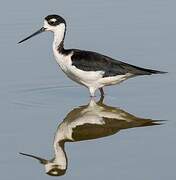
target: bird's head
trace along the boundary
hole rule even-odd
[[[65,33],[66,26],[66,22],[65,21],[61,16],[57,15],[49,15],[44,18],[44,22],[43,27],[31,35],[20,41],[17,43],[21,43],[33,37],[34,36],[46,31],[50,31],[56,33],[56,32],[60,33],[59,32],[63,34],[64,33]]]
[[[56,15],[48,15],[46,18],[45,16],[43,28],[46,30],[44,31],[50,31],[54,32],[58,30],[58,29],[65,28],[66,24],[65,20],[60,16]]]
[[[64,165],[58,163],[53,160],[55,159],[49,160],[47,160],[37,156],[29,154],[23,153],[19,153],[24,156],[30,157],[37,160],[43,165],[44,165],[45,171],[45,173],[51,176],[61,176],[65,174],[67,169],[67,167],[63,166]]]

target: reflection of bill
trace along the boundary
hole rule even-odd
[[[99,138],[115,134],[116,133],[121,130],[129,128],[148,126],[159,125],[159,121],[155,121],[150,119],[139,118],[120,109],[115,107],[108,106],[103,103],[103,98],[97,103],[92,99],[88,105],[81,106],[74,109],[66,116],[62,123],[60,123],[58,127],[55,135],[53,147],[54,147],[54,159],[48,160],[29,154],[21,153],[20,154],[31,157],[37,159],[45,166],[45,170],[48,175],[57,176],[64,175],[66,171],[67,167],[67,156],[64,147],[65,142],[71,142],[80,141]]]

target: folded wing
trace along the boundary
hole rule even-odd
[[[158,74],[165,73],[165,72],[149,69],[147,69],[139,67],[125,63],[121,61],[115,60],[111,58],[100,54],[95,52],[78,50],[73,50],[73,54],[71,58],[72,60],[72,65],[73,65],[79,69],[85,71],[103,71],[104,73],[103,77],[109,77],[119,75],[123,75],[129,73],[136,75],[145,75]]]

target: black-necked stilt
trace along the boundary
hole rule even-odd
[[[20,153],[20,154],[31,157],[36,159],[45,166],[45,171],[48,175],[57,176],[64,175],[67,169],[68,161],[66,152],[63,145],[67,142],[74,142],[100,138],[111,135],[115,134],[121,130],[130,128],[139,127],[158,125],[160,124],[160,121],[156,121],[149,119],[140,118],[128,113],[121,109],[114,107],[108,106],[103,103],[103,97],[96,103],[93,98],[88,105],[81,106],[76,108],[69,112],[63,121],[59,125],[56,132],[53,144],[54,152],[54,156],[51,160],[47,160],[33,155],[24,153]]]
[[[94,52],[75,49],[64,49],[64,41],[66,30],[66,23],[64,19],[60,16],[56,15],[48,15],[44,20],[44,24],[42,28],[33,34],[26,38],[20,41],[19,44],[34,36],[42,32],[47,31],[52,31],[54,34],[53,49],[54,55],[58,64],[66,75],[71,79],[82,85],[86,86],[89,89],[91,96],[94,96],[97,89],[99,89],[102,95],[104,94],[103,87],[106,86],[117,84],[125,80],[135,76],[142,75],[147,75],[165,73],[165,72],[149,69],[147,69],[128,64],[111,58],[107,56]]]

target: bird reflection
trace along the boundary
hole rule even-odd
[[[43,158],[29,154],[24,153],[20,153],[20,154],[39,160],[40,163],[44,165],[45,171],[48,175],[55,176],[60,176],[66,173],[68,161],[64,146],[66,142],[72,142],[81,141],[99,138],[112,135],[124,129],[138,127],[151,126],[160,124],[160,122],[149,119],[140,118],[128,113],[123,110],[119,108],[106,105],[103,102],[103,96],[97,103],[92,98],[88,105],[84,105],[76,108],[69,112],[65,118],[58,126],[57,130],[55,134],[53,146],[54,152],[54,158],[50,160],[47,160]]]

